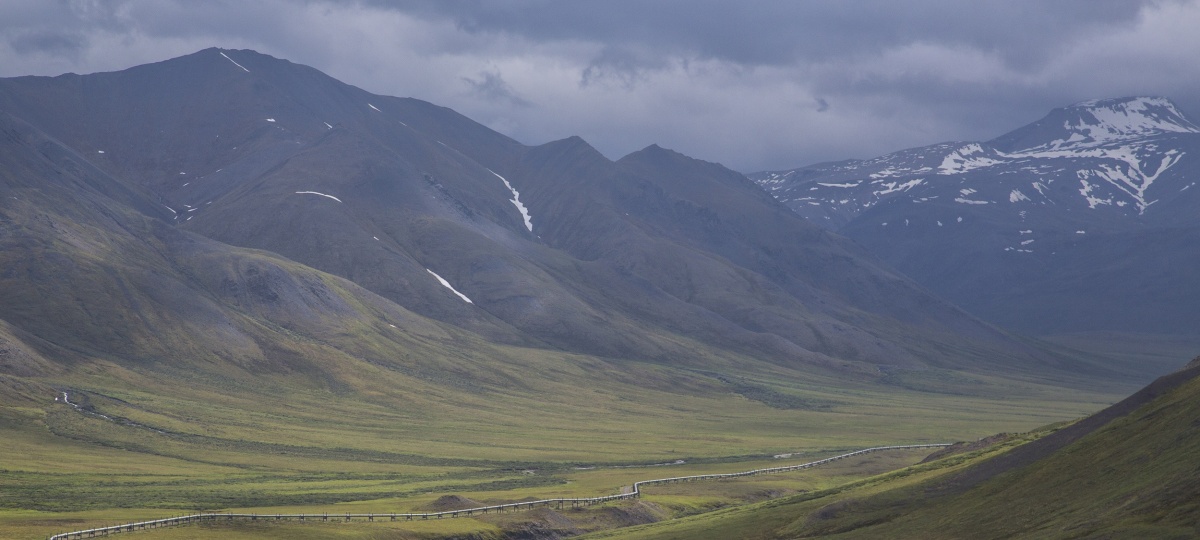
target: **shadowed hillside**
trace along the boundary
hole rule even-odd
[[[1116,374],[1058,352],[1020,342],[976,320],[881,265],[851,243],[800,220],[734,172],[653,146],[613,163],[577,137],[528,148],[451,111],[416,100],[373,95],[305,67],[254,52],[208,49],[185,57],[111,73],[0,80],[0,106],[56,138],[110,176],[119,188],[140,193],[139,208],[159,220],[230,245],[266,250],[351,281],[414,312],[463,328],[494,342],[684,365],[711,347],[783,363],[869,375],[878,364],[904,369],[961,368],[1071,377]]]

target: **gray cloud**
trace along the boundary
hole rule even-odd
[[[644,73],[649,70],[662,69],[665,65],[660,59],[644,58],[630,50],[618,47],[606,46],[600,53],[593,58],[583,70],[580,77],[580,86],[586,86],[596,83],[614,83],[618,86],[627,90],[632,90],[638,81],[646,79]]]
[[[258,2],[190,2],[182,0],[69,1],[7,0],[0,9],[0,76],[113,70],[184,54],[209,46],[252,49],[316,67],[344,81],[378,93],[416,97],[451,107],[530,145],[578,133],[612,158],[654,142],[747,171],[876,154],[940,141],[989,138],[1038,118],[1051,108],[1090,98],[1150,93],[1174,98],[1185,111],[1200,115],[1200,68],[1192,58],[1199,47],[1200,6],[1193,0],[1023,0],[967,2],[938,0],[831,2],[808,1],[620,0],[562,2],[549,0],[265,0]]]
[[[515,94],[511,87],[504,81],[500,73],[484,71],[479,73],[476,78],[466,77],[461,78],[471,89],[472,93],[491,102],[519,107],[529,107],[531,103]]]
[[[82,34],[61,32],[45,29],[20,31],[9,37],[8,41],[14,51],[20,54],[40,54],[77,59],[87,44],[87,40]]]
[[[585,2],[564,2],[552,0],[496,1],[479,0],[464,2],[377,2],[373,4],[425,17],[452,19],[460,29],[470,33],[501,32],[524,36],[537,41],[582,39],[612,44],[642,44],[669,54],[687,53],[746,64],[783,64],[860,56],[877,50],[925,39],[981,49],[1001,51],[1012,63],[1034,63],[1053,53],[1054,48],[1098,27],[1129,24],[1143,5],[1157,3],[1147,0],[1061,0],[1053,2],[1022,0],[995,2],[865,0],[853,2],[765,1],[731,3],[724,0],[616,0]]]

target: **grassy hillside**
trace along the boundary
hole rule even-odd
[[[1184,370],[1162,378],[1126,400],[1068,427],[1053,426],[1025,436],[1001,438],[1001,443],[838,488],[647,527],[599,534],[588,538],[687,539],[718,538],[980,538],[1192,538],[1200,533],[1200,470],[1196,463],[1200,442],[1200,358]]]

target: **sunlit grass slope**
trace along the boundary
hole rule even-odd
[[[1188,369],[1165,377],[1121,403],[1066,428],[1054,428],[1010,440],[992,448],[954,456],[848,486],[644,527],[599,534],[594,538],[668,539],[743,538],[914,538],[1195,538],[1200,532],[1200,468],[1196,459],[1200,446],[1200,363],[1194,361]]]
[[[509,501],[527,498],[607,495],[636,480],[690,472],[676,468],[611,469],[606,466],[687,461],[697,472],[742,470],[778,453],[845,450],[880,444],[973,439],[992,432],[1021,430],[1095,410],[1110,396],[1000,379],[978,379],[979,396],[921,392],[868,380],[856,384],[810,371],[797,372],[743,358],[697,358],[704,369],[680,368],[478,343],[465,333],[421,349],[416,339],[407,362],[373,363],[326,347],[319,378],[302,372],[259,373],[222,366],[184,370],[169,365],[125,366],[96,362],[45,377],[0,376],[0,425],[4,455],[0,473],[0,537],[31,531],[27,537],[116,522],[205,510],[256,508],[265,513],[293,510],[318,511],[350,505],[358,511],[388,512],[414,510],[442,495],[467,493],[476,500]],[[725,504],[737,496],[713,492],[704,496]],[[713,508],[702,500],[679,500],[702,511]],[[84,411],[54,399],[66,392]]]

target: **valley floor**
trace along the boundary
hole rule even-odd
[[[168,368],[136,369],[101,364],[57,379],[0,377],[0,425],[4,458],[0,471],[0,538],[44,538],[60,532],[201,512],[294,513],[422,512],[454,505],[613,494],[636,481],[667,476],[732,472],[806,461],[869,446],[972,440],[998,432],[1025,431],[1048,423],[1077,418],[1122,397],[1113,391],[1070,389],[1040,381],[945,372],[891,374],[887,380],[847,381],[846,375],[802,375],[769,365],[742,372],[686,369],[532,351],[491,369],[484,378],[445,374],[423,378],[359,365],[352,390],[315,387],[308,380],[256,376],[208,378],[193,372],[184,385]],[[922,452],[871,455],[818,470],[711,483],[650,488],[639,502],[565,511],[548,510],[428,523],[369,523],[208,525],[152,532],[155,538],[262,537],[428,538],[463,534],[499,538],[532,527],[579,533],[696,514],[790,494],[826,489],[920,461]],[[494,384],[511,378],[521,384]]]

